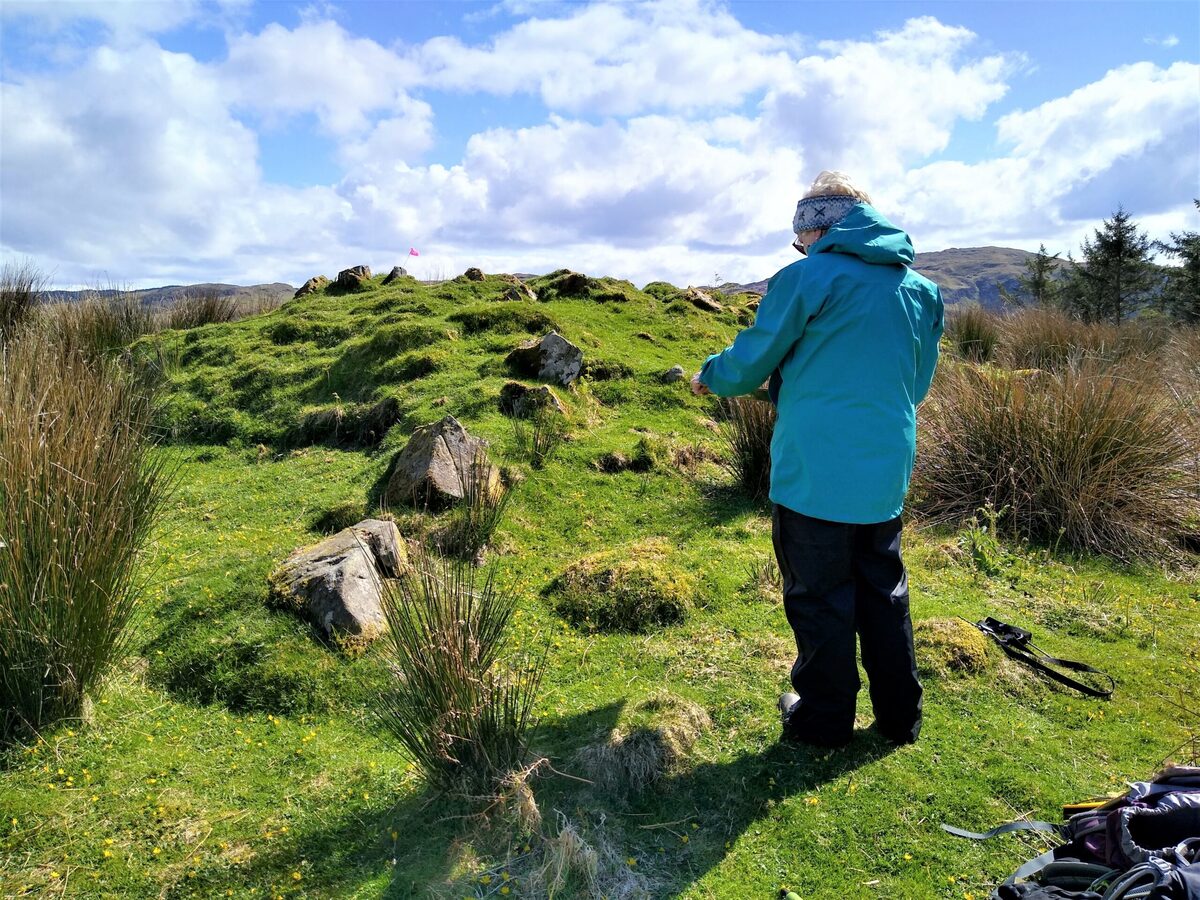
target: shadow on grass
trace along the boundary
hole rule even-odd
[[[757,499],[752,498],[737,484],[729,479],[718,482],[697,481],[699,499],[694,510],[697,517],[715,524],[728,522],[748,515],[771,516],[771,503],[767,498]]]
[[[637,797],[623,799],[567,778],[548,778],[536,792],[544,814],[552,809],[571,810],[603,819],[605,815],[623,823],[625,842],[645,859],[661,859],[662,879],[667,882],[656,896],[678,896],[720,864],[737,838],[788,798],[809,793],[857,769],[888,756],[897,746],[863,729],[849,746],[834,751],[797,744],[773,742],[758,752],[744,753],[730,760],[702,763],[675,776],[667,777]],[[581,746],[594,740],[603,740],[614,729],[624,703],[617,702],[539,729],[536,742],[538,751],[552,758],[554,765],[573,775],[572,757]],[[693,833],[689,826],[694,820],[702,829]]]

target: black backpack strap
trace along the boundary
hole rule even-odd
[[[1060,837],[1065,837],[1063,826],[1043,821],[1031,821],[1019,820],[997,826],[985,832],[979,833],[969,831],[945,824],[940,825],[942,829],[951,835],[974,840],[987,840],[1002,834],[1023,831],[1036,831],[1053,833]]]
[[[1028,666],[1062,684],[1089,696],[1101,699],[1110,699],[1115,688],[1115,681],[1110,675],[1085,663],[1054,657],[1046,653],[1031,642],[1032,634],[1024,629],[1001,622],[991,617],[986,618],[972,625],[996,641],[1007,656]],[[1098,675],[1108,681],[1108,688],[1099,688],[1071,677],[1058,670],[1054,666],[1071,671]]]

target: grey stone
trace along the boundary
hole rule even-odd
[[[506,289],[502,296],[504,300],[513,301],[538,301],[538,294],[528,285],[522,282],[517,282]]]
[[[662,374],[662,382],[669,383],[677,382],[683,380],[686,376],[685,369],[680,365],[675,365]]]
[[[330,284],[329,279],[322,275],[316,275],[306,281],[294,294],[294,298],[297,298],[309,294],[321,289]]]
[[[344,290],[356,290],[366,285],[371,277],[370,268],[364,265],[359,265],[340,271],[335,282],[337,287]]]
[[[506,356],[506,362],[519,373],[547,381],[553,381],[565,386],[578,378],[583,366],[583,355],[581,349],[553,331],[541,338],[524,342]]]
[[[390,505],[409,504],[439,509],[451,505],[464,497],[472,479],[481,474],[488,478],[488,490],[499,490],[499,475],[486,455],[487,441],[470,436],[457,419],[448,415],[440,421],[419,427],[393,461],[391,473],[384,494],[384,502]],[[477,455],[483,466],[476,465]]]
[[[394,522],[376,519],[366,519],[315,544],[295,551],[268,577],[273,602],[303,615],[330,637],[351,643],[368,643],[387,627],[381,601],[382,579],[399,577],[409,567],[407,552]]]
[[[409,274],[407,270],[400,266],[394,266],[387,276],[382,280],[382,285],[388,285],[401,278],[408,277]]]
[[[684,297],[696,307],[709,312],[720,312],[724,309],[721,304],[715,300],[707,293],[699,289],[690,286],[685,292]]]
[[[532,387],[511,380],[504,385],[500,392],[499,402],[501,411],[507,415],[522,418],[530,416],[540,409],[549,408],[560,414],[565,414],[566,410],[561,401],[548,385]]]

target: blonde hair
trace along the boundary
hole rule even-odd
[[[849,196],[868,204],[872,202],[870,196],[853,182],[849,176],[843,172],[826,170],[820,173],[813,182],[803,199],[828,196]]]

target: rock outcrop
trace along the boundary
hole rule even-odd
[[[561,401],[549,386],[543,385],[533,387],[511,380],[500,390],[499,403],[501,412],[507,415],[522,418],[531,416],[540,409],[549,408],[560,414],[565,414],[566,411]]]
[[[684,368],[680,365],[675,365],[662,374],[661,379],[664,383],[674,383],[685,379],[686,375]]]
[[[723,309],[722,305],[714,299],[706,292],[690,286],[684,294],[684,298],[698,308],[710,312],[721,312]]]
[[[309,294],[321,289],[330,284],[330,280],[326,277],[322,275],[316,275],[306,281],[294,294],[294,298],[296,298]]]
[[[382,285],[386,286],[402,278],[408,277],[409,274],[406,269],[400,266],[394,266],[382,282]]]
[[[394,459],[383,499],[389,505],[403,504],[440,509],[462,500],[475,477],[488,477],[488,490],[500,490],[499,478],[496,468],[486,456],[487,441],[470,435],[455,417],[448,415],[440,421],[419,427]]]
[[[269,576],[271,599],[276,605],[293,610],[309,620],[329,637],[345,644],[361,644],[372,640],[387,627],[381,601],[382,578],[398,578],[408,567],[407,552],[393,521],[366,519],[313,545],[297,550]]]
[[[554,381],[566,387],[579,377],[583,366],[583,355],[581,349],[552,330],[542,338],[524,342],[506,356],[506,363],[520,374],[546,381]]]
[[[365,286],[371,277],[370,268],[364,265],[359,265],[340,271],[334,285],[341,290],[358,290]]]
[[[474,267],[470,267],[465,271],[463,276],[466,280],[478,282],[484,280],[485,276],[481,269]]]

